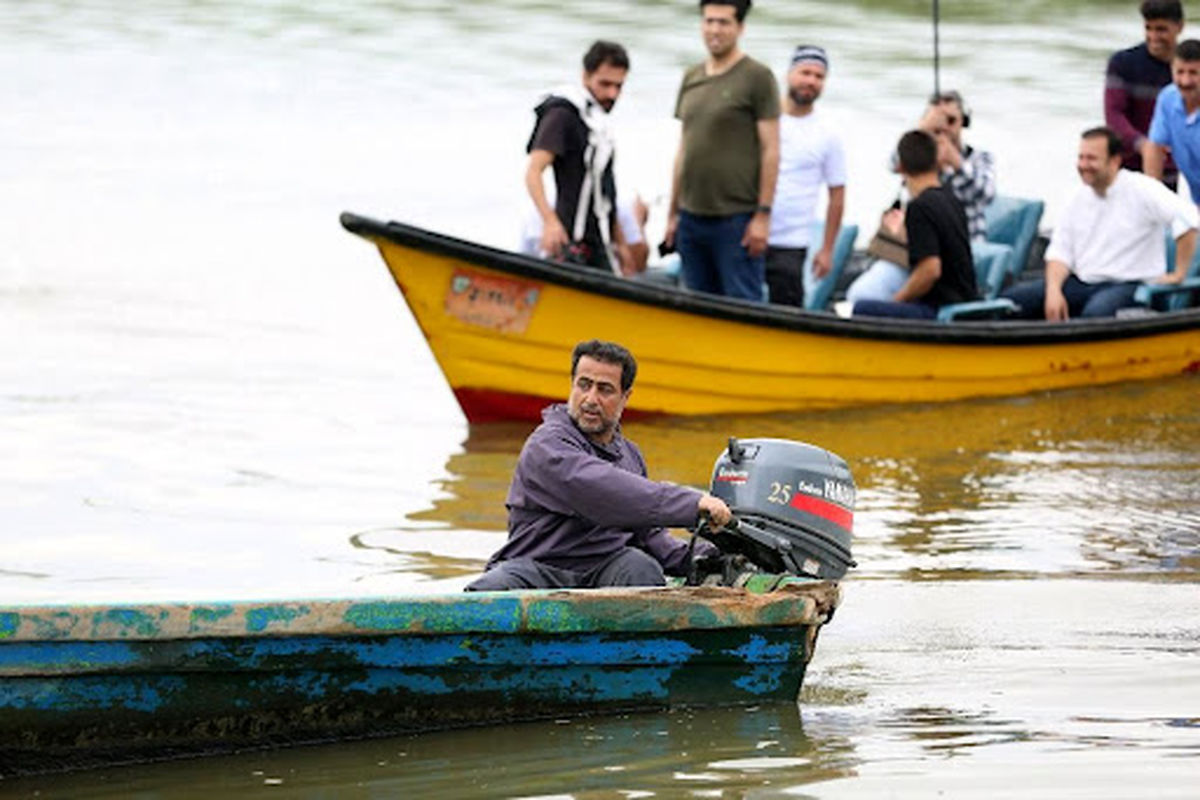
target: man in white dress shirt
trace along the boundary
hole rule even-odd
[[[1046,255],[1046,279],[1014,287],[1001,294],[1019,305],[1022,318],[1060,321],[1075,317],[1113,317],[1119,309],[1134,305],[1133,296],[1140,283],[1179,283],[1187,272],[1196,247],[1197,207],[1152,178],[1121,168],[1122,146],[1119,136],[1108,127],[1085,130],[1080,141],[1077,168],[1084,186],[1080,188],[1058,221]],[[1167,274],[1164,231],[1169,227],[1176,240],[1177,254],[1175,270]]]
[[[779,172],[766,255],[766,278],[772,303],[803,306],[804,295],[802,269],[810,246],[819,248],[813,259],[813,276],[818,279],[827,275],[832,265],[832,252],[844,213],[846,173],[844,152],[839,138],[813,110],[822,93],[828,68],[827,52],[818,46],[802,45],[794,50],[789,69],[780,125],[781,154]],[[821,186],[828,188],[828,203],[823,241],[810,242],[812,224],[816,219]]]

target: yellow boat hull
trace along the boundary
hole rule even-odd
[[[1082,320],[1061,324],[989,322],[947,324],[903,321],[850,319],[723,299],[524,257],[393,223],[384,224],[345,213],[342,224],[376,244],[470,422],[536,418],[544,404],[566,397],[571,349],[580,341],[597,338],[621,342],[638,357],[639,376],[627,410],[635,414],[709,415],[803,411],[870,404],[938,402],[1149,379],[1200,371],[1200,309],[1130,319]]]

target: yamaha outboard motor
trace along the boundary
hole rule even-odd
[[[850,550],[856,491],[854,482],[846,462],[835,454],[812,445],[777,439],[750,439],[741,441],[731,438],[728,447],[715,462],[711,491],[731,508],[737,523],[720,531],[703,534],[726,553],[740,554],[762,571],[834,580],[842,578],[849,567],[855,566]]]

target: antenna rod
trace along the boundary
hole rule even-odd
[[[935,95],[940,95],[940,40],[939,36],[940,18],[940,4],[939,0],[933,0],[933,23],[934,45],[934,91]]]

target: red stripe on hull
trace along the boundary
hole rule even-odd
[[[837,505],[809,495],[798,493],[792,496],[790,504],[793,508],[822,518],[848,531],[852,531],[853,519],[853,513]]]
[[[558,398],[550,398],[527,394],[471,388],[459,388],[453,390],[462,411],[470,424],[521,421],[541,422],[541,411],[548,406],[566,401],[566,397]],[[622,416],[622,420],[641,420],[662,415],[626,409]]]

